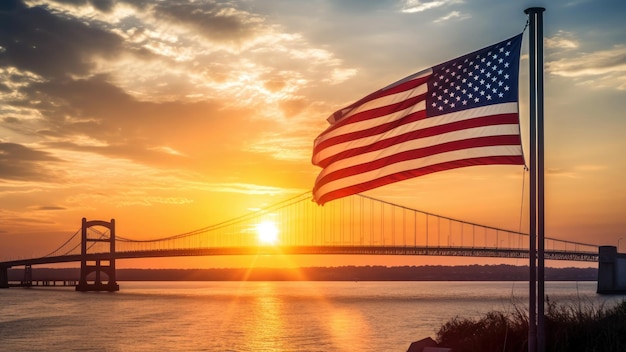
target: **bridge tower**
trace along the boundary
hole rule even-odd
[[[97,220],[88,221],[83,217],[81,232],[81,266],[79,283],[76,287],[76,291],[106,291],[110,292],[119,291],[119,286],[116,281],[115,256],[115,220],[113,219],[109,222]],[[110,242],[109,256],[91,256],[86,253],[90,242]],[[110,234],[109,238],[88,238],[87,229],[93,226],[101,226],[109,229]],[[95,281],[89,282],[87,276],[92,273],[95,273]],[[108,279],[107,283],[102,283],[102,274],[107,275]]]
[[[604,294],[622,294],[626,293],[626,254],[618,253],[616,246],[599,246],[599,260],[597,289],[597,293]]]

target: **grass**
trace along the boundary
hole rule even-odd
[[[610,308],[602,306],[586,305],[560,305],[547,300],[545,317],[546,337],[546,352],[626,352],[626,300]],[[478,319],[462,318],[456,317],[445,323],[437,333],[437,341],[439,345],[451,348],[455,351],[472,352],[500,351],[505,352],[523,352],[528,350],[528,311],[515,305],[512,312],[493,311]]]

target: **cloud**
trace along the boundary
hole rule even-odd
[[[467,14],[463,14],[458,11],[453,11],[447,15],[434,20],[435,23],[438,23],[454,19],[461,20],[467,19],[471,17],[471,16]]]
[[[431,1],[413,0],[405,0],[402,8],[402,12],[407,13],[413,13],[422,12],[430,10],[455,4],[463,3],[463,0],[435,0]]]
[[[112,57],[120,53],[123,44],[120,37],[112,33],[63,16],[56,16],[43,7],[33,7],[27,8],[20,4],[11,9],[0,12],[0,44],[4,49],[0,54],[0,66],[7,67],[16,67],[22,70],[31,72],[44,77],[63,77],[69,75],[83,75],[88,73],[93,66],[90,59],[93,56]]]
[[[39,206],[31,207],[32,209],[40,211],[52,211],[61,210],[65,210],[68,208],[60,206],[49,205],[47,206]]]
[[[569,77],[580,80],[584,83],[597,88],[605,87],[622,90],[626,90],[626,45],[616,45],[610,49],[598,51],[590,53],[583,53],[577,57],[560,59],[547,63],[547,71],[552,74],[565,77]]]
[[[196,4],[185,1],[169,1],[157,3],[153,8],[156,19],[164,19],[175,22],[182,25],[191,27],[206,38],[213,41],[239,43],[244,40],[253,38],[257,35],[257,31],[263,29],[261,25],[263,22],[262,18],[241,10],[234,8],[230,3],[210,2],[205,3],[200,6]]]
[[[59,179],[61,174],[50,171],[47,167],[42,166],[42,162],[53,162],[57,163],[62,161],[49,153],[24,146],[24,145],[13,143],[6,143],[0,142],[0,179],[24,181],[37,181],[52,182]]]
[[[579,43],[574,37],[574,35],[570,32],[560,30],[553,36],[545,39],[545,44],[546,48],[551,49],[575,49],[579,47]]]

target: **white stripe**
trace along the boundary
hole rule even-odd
[[[328,146],[315,154],[312,159],[313,164],[317,165],[322,161],[343,151],[369,145],[378,141],[394,137],[408,132],[447,124],[460,121],[469,120],[474,118],[494,115],[508,113],[518,113],[518,105],[516,102],[508,103],[496,104],[483,107],[475,108],[424,119],[409,124],[403,125],[381,134],[366,137]]]
[[[386,115],[382,115],[378,117],[344,125],[326,132],[324,132],[317,137],[314,142],[314,147],[326,140],[343,134],[357,132],[388,123],[393,121],[401,119],[406,116],[413,113],[425,110],[425,99],[405,109],[394,112]]]
[[[396,163],[374,170],[332,181],[319,188],[315,194],[315,199],[319,199],[325,194],[337,190],[374,180],[400,172],[418,169],[447,162],[472,158],[499,156],[519,156],[519,146],[491,146],[489,147],[482,147],[458,150],[439,154],[422,158],[409,160],[402,162]]]
[[[520,135],[519,124],[508,124],[506,125],[494,125],[471,128],[418,139],[411,140],[390,146],[386,148],[353,156],[348,158],[337,160],[322,170],[318,176],[319,181],[326,175],[338,170],[371,162],[391,156],[401,152],[420,149],[426,147],[435,146],[449,142],[469,139],[474,138],[504,135]],[[519,153],[522,156],[522,151],[521,146],[517,145]]]

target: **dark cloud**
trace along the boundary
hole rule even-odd
[[[190,26],[199,31],[202,35],[211,40],[229,42],[238,42],[254,36],[260,21],[250,14],[243,12],[226,11],[233,5],[229,3],[203,3],[201,7],[197,4],[186,2],[177,2],[169,1],[167,2],[160,2],[154,9],[156,17],[162,18],[182,24]]]
[[[58,78],[73,74],[87,74],[92,67],[90,60],[91,55],[98,55],[106,57],[117,54],[122,49],[122,39],[117,35],[65,16],[56,16],[43,7],[35,7],[27,8],[21,3],[12,1],[13,6],[7,6],[0,10],[0,46],[5,49],[0,54],[0,66],[13,66],[23,70],[30,71],[47,78]]]
[[[35,210],[46,211],[47,211],[66,210],[67,208],[60,206],[39,206],[35,207]]]
[[[5,117],[1,120],[5,123],[10,124],[18,124],[20,120],[18,118],[12,117]]]
[[[46,152],[29,148],[20,144],[12,143],[4,143],[0,142],[0,179],[4,179],[26,181],[53,181],[58,177],[46,169],[45,164],[49,162],[58,162],[62,161]]]
[[[81,6],[85,5],[90,4],[95,8],[103,12],[110,12],[115,2],[112,0],[54,0],[54,2],[64,4],[76,5]]]

